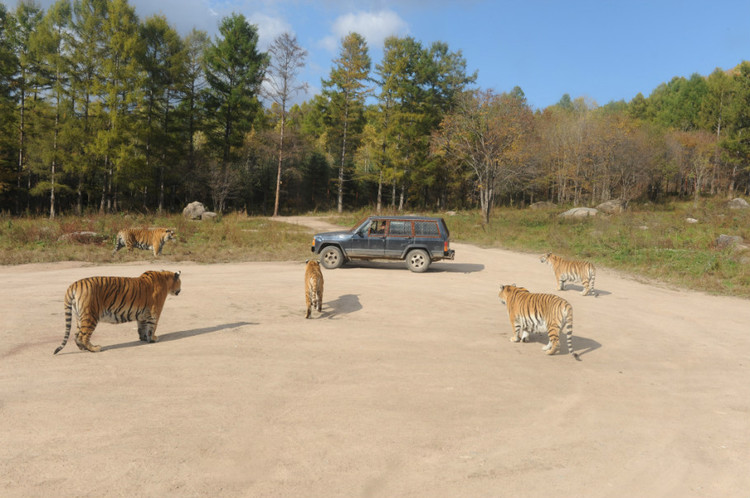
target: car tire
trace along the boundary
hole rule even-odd
[[[407,254],[406,259],[406,264],[409,270],[413,272],[420,273],[425,272],[429,267],[431,262],[429,254],[425,250],[419,249],[414,249]]]
[[[340,267],[344,264],[344,259],[342,251],[338,247],[332,246],[328,246],[321,251],[320,256],[320,261],[323,266],[328,269],[335,269]]]

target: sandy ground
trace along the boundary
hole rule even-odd
[[[534,255],[455,244],[456,261],[435,263],[427,274],[412,274],[400,263],[361,263],[325,272],[323,312],[304,320],[303,262],[202,265],[145,260],[137,263],[96,266],[72,263],[0,267],[0,496],[477,497],[750,497],[750,302],[645,284],[600,268],[597,278],[598,298],[580,296],[580,285],[561,294],[575,307],[574,344],[583,361],[566,354],[547,356],[541,350],[542,342],[511,344],[506,310],[497,297],[498,283],[517,283],[537,292],[554,292],[553,272]],[[134,324],[100,324],[92,338],[104,348],[99,354],[79,352],[72,339],[60,354],[52,356],[65,331],[62,302],[66,287],[74,280],[93,275],[136,276],[148,269],[183,270],[182,294],[168,298],[159,326],[160,343],[140,344]],[[318,222],[310,230],[327,228]]]

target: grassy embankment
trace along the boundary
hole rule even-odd
[[[695,207],[692,202],[633,207],[625,214],[579,220],[565,220],[556,216],[564,209],[555,208],[540,210],[501,208],[494,211],[489,225],[483,226],[477,211],[459,212],[451,216],[441,213],[450,228],[452,241],[536,253],[550,251],[570,258],[583,259],[636,276],[659,280],[682,287],[712,293],[750,297],[750,251],[715,247],[715,241],[720,234],[741,236],[746,243],[750,240],[750,210],[730,210],[720,201],[708,200]],[[81,217],[66,216],[51,220],[44,218],[0,218],[0,264],[14,264],[73,260],[104,264],[154,258],[150,253],[136,250],[130,253],[124,249],[112,258],[114,234],[121,228],[144,226],[163,226],[177,229],[178,241],[167,245],[161,258],[168,261],[194,261],[202,263],[278,260],[303,260],[309,257],[310,234],[305,228],[268,219],[229,214],[210,222],[190,222],[177,215],[159,217],[135,215],[92,215]],[[348,228],[370,211],[363,210],[340,216],[328,213],[316,215]],[[82,231],[91,231],[102,235],[102,241],[87,243],[59,240],[62,235]],[[698,219],[698,223],[687,223],[688,217]]]
[[[624,214],[578,220],[566,220],[558,216],[564,209],[559,207],[539,210],[508,208],[494,209],[488,226],[483,226],[478,211],[459,212],[452,216],[441,213],[449,227],[452,241],[471,243],[483,247],[494,247],[534,253],[552,252],[573,259],[586,259],[596,264],[648,279],[654,279],[685,288],[720,294],[750,297],[750,251],[730,248],[718,249],[715,242],[719,235],[741,236],[746,244],[750,244],[750,210],[733,210],[726,207],[723,201],[707,200],[694,207],[692,202],[640,206],[636,205]],[[339,224],[350,226],[367,213],[359,212],[340,219]],[[686,222],[687,218],[697,219],[697,223]]]

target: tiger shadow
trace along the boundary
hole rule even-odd
[[[575,353],[581,356],[600,348],[601,344],[591,339],[573,334],[573,344]],[[529,335],[527,342],[530,343],[537,343],[545,345],[549,342],[549,336],[545,333],[534,333]],[[559,354],[563,355],[569,353],[566,340],[561,333],[560,347]]]
[[[567,283],[565,285],[565,289],[559,292],[565,293],[568,292],[582,292],[585,288],[581,285]],[[601,290],[595,287],[594,292],[594,297],[597,297],[611,295],[611,292]],[[588,295],[583,297],[589,297]]]
[[[240,327],[247,325],[252,325],[255,323],[249,322],[237,322],[227,324],[219,325],[212,327],[201,328],[188,330],[171,332],[158,335],[159,341],[157,342],[167,342],[224,330]],[[119,349],[133,347],[143,344],[143,341],[134,341],[102,347],[102,351]]]
[[[359,300],[359,296],[355,294],[346,294],[340,296],[334,300],[324,303],[324,307],[318,317],[322,318],[332,319],[338,316],[356,312],[362,309],[362,305]]]

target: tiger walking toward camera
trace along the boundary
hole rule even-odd
[[[133,321],[137,321],[140,341],[155,342],[159,340],[155,332],[167,295],[179,295],[181,288],[180,272],[160,271],[148,271],[136,278],[122,277],[91,277],[78,280],[69,286],[64,298],[65,320],[66,327],[62,344],[54,351],[55,355],[66,346],[70,333],[73,313],[77,321],[76,343],[79,349],[97,352],[101,350],[100,346],[90,344],[91,335],[100,321],[115,324]]]
[[[549,343],[542,348],[549,356],[558,352],[560,347],[559,336],[561,330],[566,333],[568,351],[575,359],[580,361],[579,355],[574,352],[572,341],[573,315],[572,306],[564,299],[555,295],[530,293],[527,289],[513,285],[501,285],[499,293],[500,300],[506,305],[510,322],[514,332],[510,339],[512,342],[527,341],[531,333],[540,332],[548,332]]]
[[[305,318],[310,318],[312,308],[316,309],[320,313],[322,308],[324,281],[319,261],[315,260],[309,260],[306,262],[305,277],[305,291],[306,311]]]
[[[135,248],[147,250],[153,250],[154,257],[161,255],[162,250],[166,242],[170,240],[175,240],[175,231],[171,229],[159,228],[132,228],[119,231],[116,237],[114,249],[112,253],[113,257],[121,248],[125,247],[129,250]]]
[[[564,290],[564,286],[566,281],[582,283],[583,287],[582,295],[587,295],[591,294],[597,297],[598,295],[594,290],[594,286],[596,270],[593,264],[586,261],[572,260],[568,260],[550,253],[546,253],[540,257],[540,262],[549,264],[553,269],[559,290]]]

